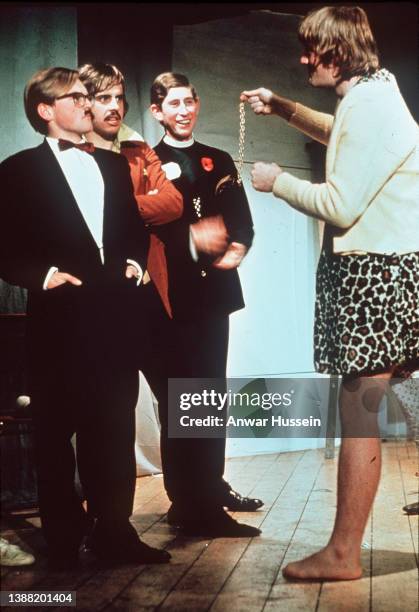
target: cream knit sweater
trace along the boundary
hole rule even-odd
[[[280,174],[273,185],[273,193],[298,210],[327,223],[326,230],[332,236],[334,253],[374,252],[392,254],[419,251],[419,128],[410,113],[400,93],[393,75],[389,82],[372,80],[356,84],[338,104],[335,116],[317,112],[299,104],[290,120],[290,124],[327,146],[326,169],[326,183],[315,184],[297,178],[286,172]]]

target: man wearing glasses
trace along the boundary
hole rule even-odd
[[[171,555],[142,543],[130,523],[135,485],[134,420],[138,389],[138,374],[130,343],[141,303],[142,281],[149,244],[148,234],[138,214],[126,161],[120,156],[95,148],[81,137],[92,129],[91,100],[76,71],[63,68],[52,68],[35,73],[25,90],[25,110],[31,126],[46,137],[41,145],[9,157],[0,166],[0,178],[2,186],[0,244],[0,276],[9,282],[28,288],[28,371],[34,418],[40,511],[50,568],[67,569],[77,565],[79,548],[86,530],[86,514],[74,488],[75,459],[70,437],[77,433],[77,462],[89,510],[97,519],[91,542],[93,551],[99,559],[108,562],[161,563],[169,560]]]

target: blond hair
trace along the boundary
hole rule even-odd
[[[325,65],[333,64],[338,68],[341,79],[348,79],[357,75],[369,75],[380,68],[377,46],[369,24],[367,16],[364,10],[358,7],[341,7],[331,6],[311,11],[301,22],[298,33],[300,41],[304,46],[306,53],[314,52],[319,57],[319,62]]]

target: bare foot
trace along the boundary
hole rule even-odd
[[[288,564],[282,571],[284,577],[292,579],[319,580],[350,580],[359,579],[362,575],[362,569],[359,560],[353,560],[346,556],[339,554],[332,546],[328,546],[318,552],[302,560]]]

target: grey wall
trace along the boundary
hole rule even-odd
[[[41,142],[41,136],[36,134],[27,121],[23,108],[23,91],[26,83],[33,73],[40,69],[56,65],[74,67],[77,63],[77,12],[75,8],[67,7],[40,7],[26,8],[16,7],[0,7],[0,77],[2,85],[2,124],[8,128],[2,130],[2,138],[0,142],[0,160],[23,148],[35,145]]]
[[[77,63],[77,15],[75,7],[50,7],[40,8],[2,7],[0,9],[0,78],[2,85],[2,98],[1,113],[3,129],[0,144],[0,160],[24,148],[37,145],[42,141],[42,137],[34,131],[27,121],[23,107],[23,91],[26,83],[33,73],[40,69],[56,65],[72,67]],[[0,313],[15,312],[24,312],[26,307],[26,291],[19,288],[12,288],[0,279]],[[30,196],[30,185],[28,185],[28,196]]]
[[[237,156],[238,118],[239,95],[242,90],[263,86],[326,112],[333,112],[335,104],[335,94],[329,90],[315,89],[307,86],[307,71],[299,65],[300,47],[296,34],[299,18],[295,15],[278,14],[259,11],[240,17],[210,21],[200,24],[177,26],[174,32],[173,66],[175,70],[184,71],[195,85],[201,97],[201,114],[196,133],[204,142],[228,150],[233,157]],[[259,159],[277,159],[286,167],[312,168],[308,152],[303,145],[308,139],[284,122],[273,122],[271,117],[258,117],[247,110],[246,123],[247,136],[245,153],[247,162]]]

